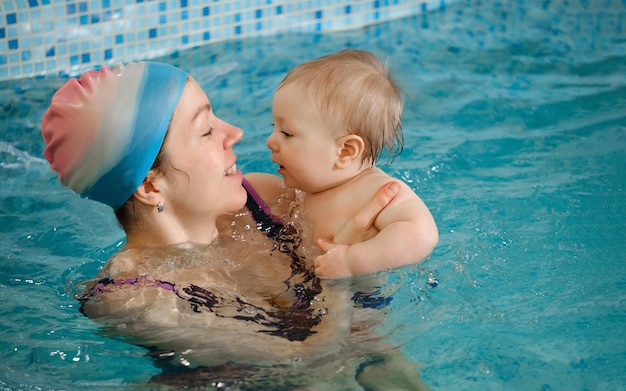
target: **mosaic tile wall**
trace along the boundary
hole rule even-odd
[[[332,31],[352,28],[439,8],[452,0],[226,0],[0,0],[0,80],[13,79],[55,73],[74,75],[94,66],[155,57],[220,40],[293,31],[298,32]]]

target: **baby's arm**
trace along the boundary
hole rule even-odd
[[[317,276],[331,278],[340,278],[352,275],[366,274],[386,269],[395,268],[409,264],[422,262],[432,251],[438,240],[438,231],[432,215],[421,199],[405,184],[398,181],[401,187],[400,194],[375,218],[374,225],[380,232],[370,239],[349,245],[336,243],[347,243],[335,237],[333,243],[320,239],[317,245],[326,253],[317,257],[314,262]]]

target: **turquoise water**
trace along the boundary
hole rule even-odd
[[[395,74],[413,95],[404,112],[405,150],[386,171],[407,181],[431,208],[440,229],[440,242],[431,257],[419,267],[407,267],[390,273],[385,291],[393,297],[381,330],[419,364],[425,382],[434,390],[626,390],[626,211],[626,3],[619,1],[526,2],[462,1],[435,12],[353,31],[321,35],[286,35],[212,45],[163,59],[187,68],[207,90],[219,116],[242,127],[247,135],[238,147],[239,165],[244,171],[274,171],[264,144],[272,120],[269,114],[272,91],[287,70],[301,61],[347,47],[365,48],[387,57]],[[108,209],[76,197],[61,187],[43,159],[38,125],[50,95],[64,80],[48,77],[0,84],[0,312],[0,389],[136,389],[159,372],[141,348],[101,335],[97,326],[79,313],[73,296],[78,282],[93,276],[122,242],[122,234]]]

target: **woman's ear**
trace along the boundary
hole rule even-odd
[[[336,164],[337,168],[344,168],[356,162],[361,165],[362,156],[365,146],[363,139],[359,135],[350,134],[341,137],[336,141],[339,148],[339,155]]]
[[[133,195],[137,200],[144,204],[151,206],[156,206],[158,203],[163,201],[162,196],[160,191],[160,187],[157,180],[159,176],[154,170],[150,170],[138,188]]]

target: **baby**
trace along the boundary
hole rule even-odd
[[[303,212],[313,225],[312,238],[324,253],[314,260],[316,272],[320,277],[337,278],[369,273],[423,261],[432,251],[438,240],[438,231],[432,215],[421,199],[402,180],[393,181],[389,190],[399,194],[372,222],[377,232],[365,240],[357,242],[341,234],[340,228],[370,200],[375,191],[392,178],[375,165],[383,149],[392,159],[403,147],[401,124],[403,103],[400,89],[391,77],[386,67],[378,57],[367,51],[348,49],[301,64],[289,72],[277,88],[273,100],[274,131],[266,141],[272,153],[272,161],[279,165],[278,173],[282,175],[286,186],[299,189],[304,193]]]

